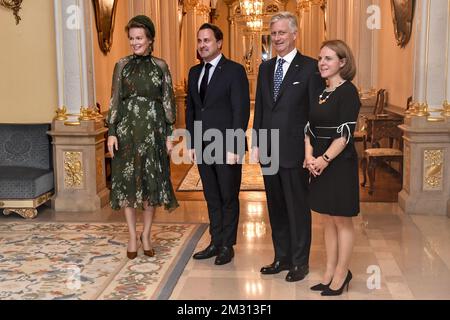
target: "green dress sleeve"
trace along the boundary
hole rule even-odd
[[[112,83],[111,96],[109,108],[108,116],[106,120],[106,124],[108,125],[108,136],[116,136],[116,129],[117,125],[120,121],[120,113],[119,111],[122,100],[122,94],[121,90],[122,86],[122,79],[121,75],[124,65],[126,64],[125,59],[121,59],[120,61],[116,63],[113,74]]]
[[[173,90],[172,78],[169,70],[168,66],[164,60],[156,58],[153,58],[157,64],[161,69],[163,73],[162,80],[162,100],[163,108],[165,113],[166,131],[166,135],[167,137],[171,136],[173,131],[176,120],[176,107],[175,98]]]

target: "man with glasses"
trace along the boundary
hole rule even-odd
[[[252,157],[254,161],[260,161],[263,169],[271,164],[263,162],[263,155],[272,160],[277,157],[279,164],[279,170],[274,174],[264,176],[264,180],[275,255],[273,263],[261,268],[260,273],[265,274],[276,274],[284,270],[289,270],[285,281],[292,282],[301,280],[309,273],[309,257],[311,241],[311,214],[307,198],[308,171],[303,168],[304,154],[304,128],[308,120],[310,99],[317,97],[324,85],[318,72],[317,61],[309,57],[303,56],[295,47],[298,26],[297,19],[294,15],[288,12],[282,12],[273,16],[270,22],[271,40],[277,56],[261,64],[259,70],[255,106],[255,111],[253,127],[257,135],[256,139],[252,139]],[[278,130],[279,136],[279,141],[263,141],[261,133],[263,129],[268,130],[268,138],[273,130]]]

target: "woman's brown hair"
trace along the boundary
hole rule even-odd
[[[339,59],[345,60],[345,65],[341,68],[340,72],[340,76],[345,80],[352,81],[356,74],[356,66],[354,57],[352,52],[348,45],[344,41],[340,40],[329,40],[324,42],[323,42],[320,49],[326,47],[334,51],[337,55]]]

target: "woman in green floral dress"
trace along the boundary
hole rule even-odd
[[[172,210],[178,206],[170,179],[170,155],[173,145],[170,139],[175,121],[176,109],[170,72],[164,60],[153,57],[151,53],[156,30],[151,20],[146,16],[141,15],[131,19],[126,28],[133,54],[122,59],[116,64],[113,76],[112,95],[107,122],[109,128],[107,145],[112,157],[112,188],[110,196],[110,203],[113,210],[124,209],[130,235],[127,251],[127,256],[133,260],[137,255],[136,209],[142,209],[144,226],[141,240],[145,255],[154,256],[154,251],[151,246],[150,233],[155,207],[164,205],[165,209]]]

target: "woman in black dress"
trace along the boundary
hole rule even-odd
[[[356,69],[353,55],[350,49],[343,41],[337,40],[323,42],[320,53],[318,65],[322,77],[327,80],[327,86],[318,96],[316,102],[312,103],[308,123],[305,129],[305,156],[304,167],[308,169],[311,175],[310,190],[310,206],[313,211],[323,214],[325,241],[327,261],[326,270],[321,283],[312,287],[311,290],[320,291],[323,296],[339,295],[347,288],[352,276],[348,268],[353,249],[354,233],[352,218],[359,213],[359,191],[358,160],[352,137],[360,108],[360,103],[358,91],[351,81],[355,77]]]

